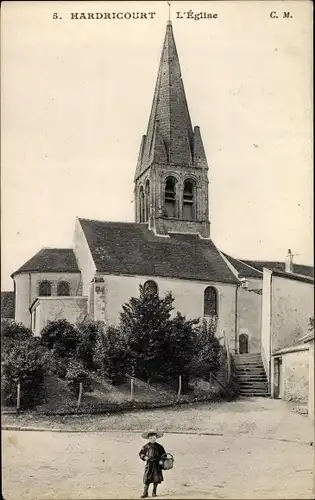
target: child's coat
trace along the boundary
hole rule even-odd
[[[157,443],[147,443],[142,447],[140,451],[139,456],[141,460],[145,461],[145,457],[148,457],[145,468],[143,479],[143,484],[147,485],[151,483],[158,484],[162,482],[163,478],[162,469],[160,463],[161,458],[165,453],[163,446]]]

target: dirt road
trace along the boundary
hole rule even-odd
[[[288,412],[286,420],[281,406],[281,420],[276,409],[272,412],[268,407],[269,402],[253,401],[234,404],[225,411],[206,407],[200,412],[193,408],[183,416],[181,412],[159,411],[154,418],[150,418],[151,413],[142,413],[140,422],[136,415],[129,416],[129,422],[142,427],[143,424],[162,425],[175,420],[189,423],[187,432],[193,432],[191,421],[195,421],[195,430],[203,422],[208,422],[212,429],[223,430],[222,436],[166,433],[161,442],[167,450],[174,454],[176,462],[174,470],[165,472],[165,481],[158,491],[160,498],[206,499],[215,498],[289,499],[312,498],[314,448],[305,442],[312,426],[306,417]],[[63,432],[3,431],[3,495],[6,500],[73,499],[107,499],[140,498],[143,464],[138,457],[138,452],[143,442],[138,434],[130,430],[69,433]],[[121,424],[128,421],[128,415],[122,417]]]

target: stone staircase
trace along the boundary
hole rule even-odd
[[[252,353],[247,354],[237,354],[234,356],[234,360],[238,381],[240,388],[240,396],[251,397],[269,397],[267,376],[265,372],[260,353]]]

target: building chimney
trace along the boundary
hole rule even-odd
[[[285,261],[285,272],[292,273],[293,273],[293,255],[291,249],[288,249],[288,254]]]

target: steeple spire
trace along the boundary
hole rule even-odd
[[[135,176],[135,209],[136,221],[146,223],[158,234],[166,234],[170,231],[194,233],[198,233],[204,237],[209,237],[210,227],[208,209],[208,182],[207,175],[208,167],[199,127],[193,129],[188,108],[170,15],[170,2],[168,2],[169,8],[169,19],[167,23],[151,110],[146,134],[142,138]]]
[[[160,140],[164,143],[169,164],[181,164],[193,167],[194,143],[194,134],[188,109],[179,60],[173,33],[172,24],[170,20],[167,23],[166,32],[163,44],[154,96],[142,155],[141,156],[141,165],[138,164],[136,175],[137,176],[147,168],[152,160],[152,146],[155,140],[154,136],[157,122],[159,123]]]

